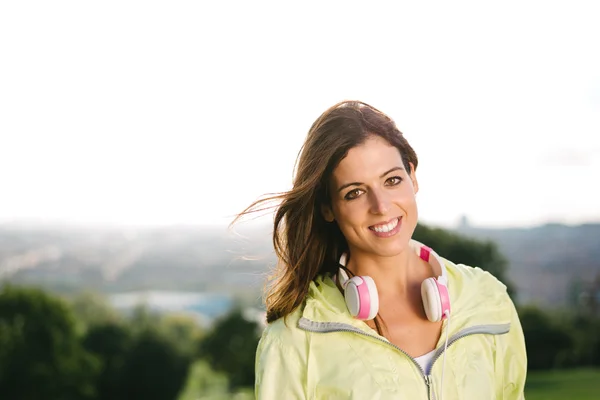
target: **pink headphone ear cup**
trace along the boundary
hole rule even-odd
[[[421,293],[424,309],[428,319],[432,322],[437,322],[442,319],[443,315],[440,292],[439,293],[438,285],[435,278],[428,278],[422,282],[421,287]]]
[[[442,312],[442,318],[449,316],[451,311],[449,291],[446,285],[437,280],[435,281],[440,297],[440,304]]]
[[[345,300],[348,310],[353,317],[355,317],[359,314],[361,301],[360,300],[360,295],[358,291],[356,279],[352,278],[347,283],[344,289],[344,294]]]
[[[379,298],[377,288],[373,279],[369,276],[365,276],[361,278],[363,278],[365,282],[368,293],[369,299],[369,303],[368,312],[366,309],[363,315],[365,320],[370,320],[374,319],[378,312],[379,306]]]
[[[374,281],[369,276],[356,276],[351,278],[346,286],[344,293],[346,304],[351,315],[356,318],[362,320],[368,320],[372,319],[377,315],[379,306],[378,297],[378,293]]]

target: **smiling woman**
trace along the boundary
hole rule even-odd
[[[351,248],[350,253],[358,265],[365,265],[359,261],[363,253],[375,253],[379,255],[393,255],[402,251],[402,246],[406,246],[417,222],[417,208],[415,198],[418,187],[415,172],[416,156],[405,164],[397,148],[382,137],[374,135],[366,138],[362,144],[349,150],[346,156],[339,162],[330,179],[329,186],[334,188],[330,202],[322,204],[324,217],[329,222],[336,222]],[[390,238],[397,235],[394,240],[382,241],[376,239],[383,238]]]
[[[416,173],[418,157],[392,119],[370,105],[357,101],[345,101],[331,107],[313,123],[299,157],[293,187],[289,192],[253,203],[241,215],[264,209],[266,201],[281,200],[275,215],[273,240],[279,263],[266,297],[268,323],[256,352],[256,399],[390,399],[395,398],[430,399],[435,398],[522,399],[527,365],[523,334],[515,308],[502,283],[481,269],[454,263],[441,257],[433,249],[412,239],[418,220],[416,194],[419,189]]]

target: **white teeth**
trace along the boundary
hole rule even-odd
[[[399,219],[397,218],[387,224],[374,226],[373,229],[377,232],[381,232],[385,233],[390,231],[394,229],[397,225],[399,221]]]

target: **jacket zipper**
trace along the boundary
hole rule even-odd
[[[388,341],[376,336],[367,333],[359,329],[349,325],[341,323],[331,323],[332,327],[312,327],[312,325],[330,324],[328,323],[319,323],[311,321],[305,318],[301,318],[298,323],[298,328],[315,333],[346,332],[351,332],[375,339],[394,348],[399,351],[411,360],[421,373],[425,384],[427,387],[427,398],[431,400],[431,370],[434,364],[445,351],[445,347],[440,347],[436,352],[428,369],[427,374],[423,369],[416,361],[416,360],[399,347]],[[493,334],[495,335],[507,333],[510,328],[510,323],[505,324],[485,325],[479,325],[463,329],[449,338],[446,349],[458,340],[474,334]]]
[[[427,398],[430,400],[431,400],[431,379],[429,375],[425,375],[424,377],[426,385],[427,385]]]

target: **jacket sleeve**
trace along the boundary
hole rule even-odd
[[[306,389],[306,358],[304,354],[304,341],[302,337],[293,338],[293,333],[279,327],[274,329],[267,327],[260,340],[257,348],[255,364],[255,400],[287,399],[294,400],[307,400]]]
[[[527,373],[527,358],[525,340],[522,328],[518,314],[513,302],[509,299],[511,314],[511,323],[510,330],[504,338],[502,370],[503,378],[503,393],[499,398],[510,400],[524,400],[524,389]]]

